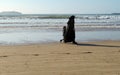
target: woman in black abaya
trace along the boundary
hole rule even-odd
[[[75,41],[75,27],[74,29],[75,20],[74,22],[75,16],[71,16],[68,21],[67,23],[67,27],[66,32],[64,36],[65,37],[64,40],[65,44],[67,42],[74,42],[72,43],[77,44]]]

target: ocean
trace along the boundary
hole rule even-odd
[[[25,15],[12,16],[14,15],[3,15],[5,16],[0,15],[0,45],[9,45],[34,44],[45,43],[58,42],[63,38],[62,35],[62,27],[67,25],[68,18],[73,14],[23,14]],[[76,41],[79,42],[99,41],[110,40],[120,40],[120,15],[106,14],[74,14],[76,16],[75,21],[76,37]]]

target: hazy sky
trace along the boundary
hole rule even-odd
[[[111,13],[115,12],[117,13],[119,12],[120,14],[120,0],[0,0],[0,12],[5,11],[17,11],[27,14],[27,13],[34,14],[40,14],[55,13],[78,13],[82,14],[97,13],[95,14],[100,13]]]

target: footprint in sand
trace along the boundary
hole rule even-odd
[[[63,54],[67,54],[68,55],[72,53],[60,53]]]
[[[33,56],[39,56],[39,54],[33,54]]]
[[[89,54],[93,52],[91,52],[83,52],[83,54]]]
[[[5,55],[6,56],[0,56],[0,57],[4,58],[2,57],[9,57]]]
[[[72,54],[70,53],[64,53],[67,54]]]
[[[50,53],[53,54],[67,54],[68,55],[72,53],[67,52],[69,53]]]
[[[119,53],[120,51],[120,50],[118,51]]]

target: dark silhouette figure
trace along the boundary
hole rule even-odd
[[[63,29],[63,39],[60,40],[60,42],[64,41],[65,43],[65,38],[66,30],[66,26],[64,26]]]
[[[68,42],[72,42],[73,44],[77,44],[75,41],[75,30],[74,26],[75,20],[74,22],[75,16],[71,16],[68,21],[67,24],[67,28],[65,25],[63,28],[63,39],[59,41],[63,41],[62,40],[66,43]]]

